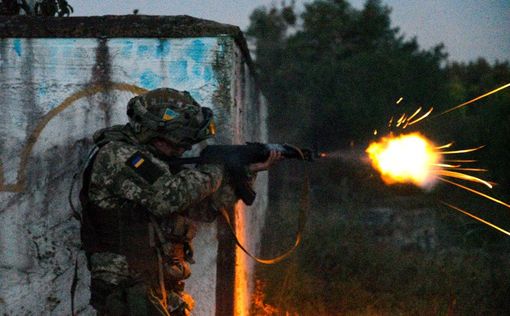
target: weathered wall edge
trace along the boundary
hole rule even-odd
[[[62,18],[56,17],[12,16],[0,16],[0,38],[102,38],[120,38],[125,37],[138,38],[169,38],[212,37],[223,35],[231,35],[242,52],[246,62],[251,69],[253,76],[255,73],[252,61],[244,35],[238,26],[220,23],[214,21],[196,18],[188,15],[168,16],[130,15],[112,16],[77,17],[66,17]]]

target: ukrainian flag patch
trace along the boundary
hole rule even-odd
[[[170,109],[171,108],[166,108],[162,118],[163,121],[169,121],[173,119],[179,115],[178,113]]]
[[[134,158],[131,163],[134,168],[138,168],[143,164],[145,160],[140,156],[139,155],[135,157]]]
[[[131,156],[131,157],[127,159],[126,164],[129,167],[139,176],[143,179],[150,184],[153,184],[164,172],[160,167],[155,164],[146,156],[139,151],[138,151]]]

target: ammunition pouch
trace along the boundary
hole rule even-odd
[[[189,263],[186,259],[184,249],[184,244],[180,243],[168,243],[162,246],[166,259],[164,265],[165,279],[171,281],[180,281],[188,278],[191,274],[191,269]]]
[[[149,229],[151,236],[150,238],[152,247],[156,247],[161,257],[161,264],[160,269],[164,279],[174,283],[189,278],[191,272],[190,263],[194,263],[193,254],[192,240],[196,234],[196,225],[189,219],[178,214],[175,214],[164,221],[161,225],[156,222],[155,218],[151,216],[151,221]],[[155,242],[157,236],[158,243]]]
[[[171,240],[177,242],[189,242],[195,237],[197,230],[196,225],[188,218],[178,214],[174,213],[163,224],[162,227],[166,236]]]
[[[186,262],[194,263],[193,256],[194,252],[193,250],[192,239],[195,237],[197,230],[196,224],[188,218],[178,214],[173,214],[162,227],[164,232],[165,242],[162,249],[164,254],[165,254],[170,258],[175,258],[176,256],[183,257]],[[178,250],[169,250],[164,248],[173,248],[166,245],[168,244],[180,249]]]

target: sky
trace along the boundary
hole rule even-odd
[[[406,38],[416,37],[421,48],[427,49],[440,43],[444,44],[449,55],[449,60],[467,62],[483,57],[492,62],[510,60],[510,0],[381,0],[392,9],[391,18],[394,27],[399,27],[401,32]],[[74,8],[74,16],[131,14],[134,9],[139,9],[139,14],[156,15],[180,15],[184,14],[225,23],[236,25],[245,30],[249,23],[249,16],[254,9],[260,6],[270,6],[281,1],[269,0],[147,0],[142,1],[126,0],[67,0]],[[365,0],[348,0],[356,8],[362,8]],[[304,4],[312,0],[296,0],[297,7],[302,9]]]

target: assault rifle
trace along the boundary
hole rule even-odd
[[[247,205],[251,205],[255,198],[256,194],[252,189],[249,183],[249,176],[247,170],[247,166],[254,163],[263,162],[267,160],[271,151],[276,151],[281,153],[284,158],[311,161],[321,156],[318,152],[310,149],[300,148],[287,144],[275,144],[249,143],[242,145],[210,145],[204,148],[198,157],[188,157],[167,159],[167,163],[172,166],[178,166],[188,164],[221,164],[225,166],[226,170],[232,178],[234,188],[236,193],[243,201]]]

